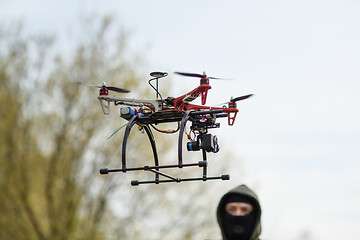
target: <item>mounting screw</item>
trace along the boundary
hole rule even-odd
[[[100,170],[100,174],[104,175],[102,174],[108,174],[109,173],[108,168],[103,168],[101,169]]]

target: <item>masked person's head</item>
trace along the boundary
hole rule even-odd
[[[223,238],[227,240],[248,240],[257,239],[260,234],[260,206],[257,199],[256,195],[249,189],[243,184],[240,188],[236,188],[224,195],[219,204],[217,213],[218,217],[218,221],[223,234]]]

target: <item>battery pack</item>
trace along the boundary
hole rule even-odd
[[[121,107],[120,110],[120,117],[124,118],[125,119],[129,119],[133,117],[135,115],[137,115],[137,110],[135,108],[129,107]]]

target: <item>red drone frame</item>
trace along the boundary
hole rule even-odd
[[[232,97],[228,103],[228,107],[216,107],[204,106],[206,102],[208,90],[212,88],[209,84],[209,79],[218,79],[220,78],[208,77],[206,76],[205,71],[202,75],[200,74],[189,73],[175,72],[178,74],[191,77],[196,77],[200,78],[200,85],[196,88],[188,93],[174,99],[173,101],[175,109],[184,111],[189,110],[196,110],[196,111],[209,109],[216,110],[220,110],[220,108],[224,112],[228,114],[228,125],[233,125],[238,111],[236,102],[242,100],[246,99],[252,96],[252,94],[246,95],[233,99]],[[195,105],[188,103],[195,99],[201,95],[201,105]]]

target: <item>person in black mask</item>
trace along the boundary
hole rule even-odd
[[[218,223],[222,232],[223,240],[258,240],[261,232],[261,224],[260,220],[261,216],[261,208],[258,199],[257,195],[245,185],[241,185],[231,190],[222,197],[219,203],[217,210],[217,217]]]

